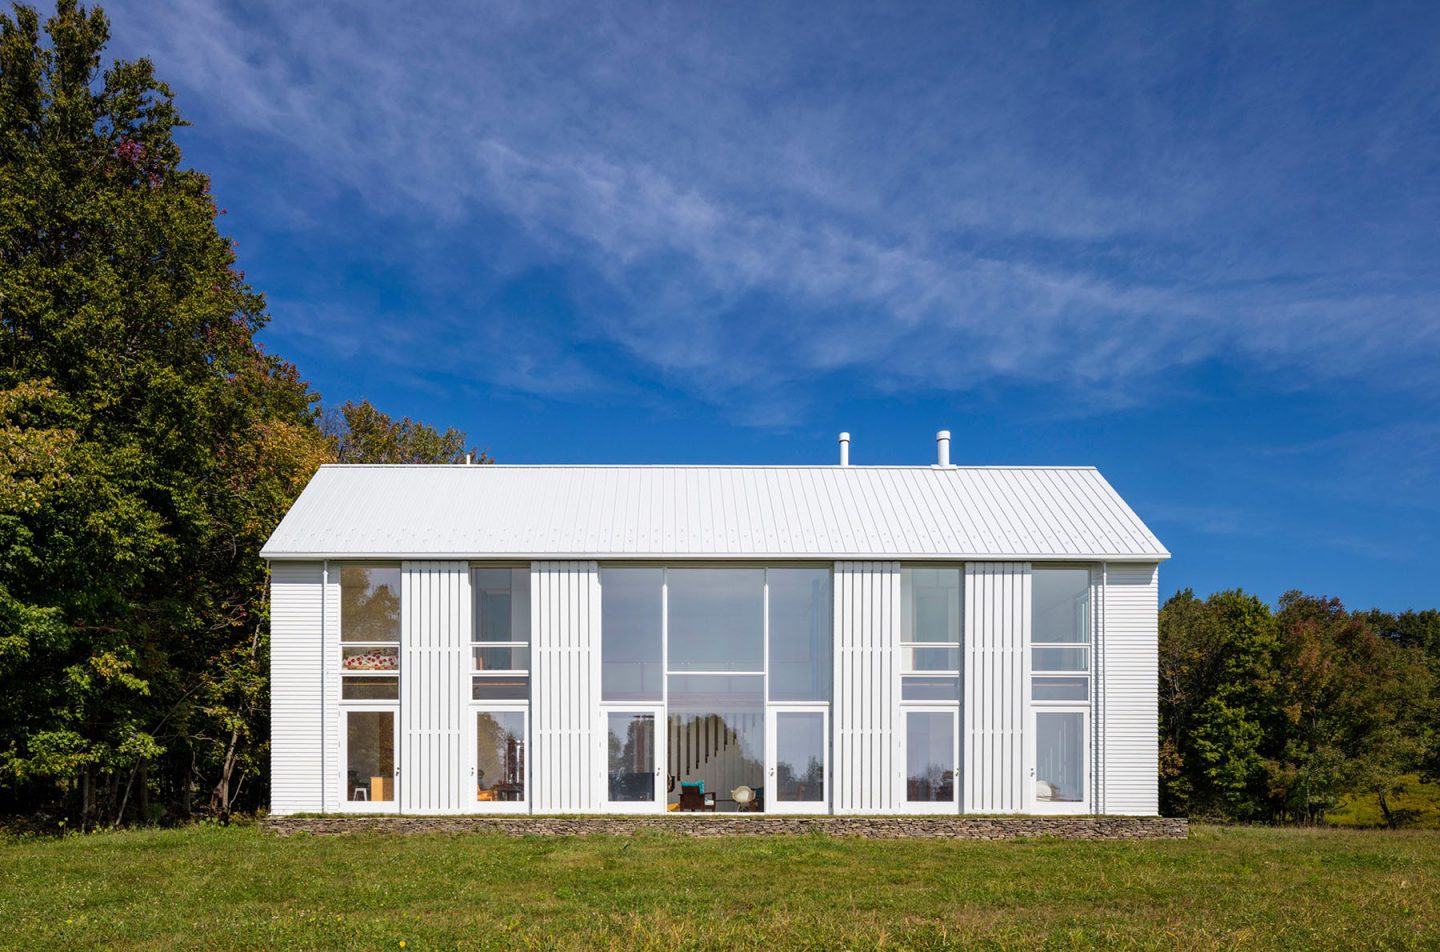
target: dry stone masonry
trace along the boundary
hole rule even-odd
[[[643,832],[663,832],[693,837],[791,835],[817,833],[833,836],[879,839],[940,838],[963,840],[1007,840],[1042,837],[1069,840],[1135,840],[1187,838],[1189,821],[1183,818],[1108,816],[1050,817],[1028,816],[896,816],[892,817],[814,816],[733,816],[711,815],[617,817],[613,816],[298,816],[270,817],[262,822],[265,829],[281,837],[295,834],[332,835],[367,832],[398,834],[425,834],[499,833],[514,836],[631,835]]]

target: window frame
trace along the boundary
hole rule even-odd
[[[1033,573],[1051,570],[1085,570],[1087,577],[1084,641],[1035,641],[1033,625],[1026,648],[1027,696],[1024,791],[1023,801],[1027,812],[1038,814],[1084,814],[1090,812],[1095,792],[1095,740],[1096,680],[1094,672],[1097,642],[1097,601],[1102,583],[1093,564],[1057,562],[1032,565],[1031,611],[1033,615]],[[1036,795],[1037,773],[1038,718],[1047,714],[1076,714],[1082,716],[1082,782],[1085,796],[1075,801],[1042,801]],[[1034,669],[1034,648],[1085,648],[1086,668],[1038,671]],[[1086,685],[1086,699],[1036,699],[1035,682],[1048,678],[1084,678]]]
[[[398,813],[400,809],[401,784],[400,777],[402,729],[399,705],[397,701],[354,700],[343,702],[337,713],[339,734],[340,752],[337,758],[339,791],[337,810],[341,812],[374,813]],[[393,796],[389,801],[351,800],[352,790],[349,783],[349,754],[348,743],[349,719],[352,714],[387,713],[392,714],[392,772]]]
[[[338,599],[336,625],[336,638],[338,649],[337,695],[340,704],[345,707],[368,704],[399,704],[403,660],[404,598],[403,568],[400,562],[345,561],[333,563]],[[344,635],[344,571],[355,568],[396,570],[398,590],[395,595],[401,602],[400,626],[393,641],[367,640],[345,640]],[[372,649],[376,648],[395,649],[396,664],[393,670],[346,669],[345,664],[346,652],[353,649]],[[394,682],[396,697],[392,699],[366,698],[344,698],[345,680],[350,678]]]
[[[526,572],[526,597],[530,599],[534,583],[533,574],[529,563],[504,563],[472,562],[468,564],[470,595],[470,628],[467,646],[467,673],[468,695],[472,708],[478,706],[501,710],[523,704],[528,710],[533,688],[533,661],[534,619],[528,603],[525,612],[529,627],[527,640],[514,640],[516,572]],[[481,629],[481,614],[479,608],[481,593],[493,589],[480,587],[477,583],[477,575],[480,571],[504,570],[510,573],[510,590],[511,606],[510,629],[511,639],[503,641],[479,640]],[[525,683],[525,698],[477,698],[474,691],[483,678],[523,678]],[[476,665],[476,651],[486,649],[509,649],[513,658],[515,648],[525,648],[526,664],[524,668],[483,668]],[[527,713],[527,736],[530,730]]]
[[[533,760],[531,744],[533,732],[530,705],[528,701],[472,701],[467,706],[466,735],[469,765],[468,780],[461,799],[465,812],[484,813],[530,813],[532,797]],[[477,723],[480,714],[519,713],[523,720],[523,796],[519,801],[479,800],[478,789],[479,752],[478,748]]]
[[[899,656],[896,667],[900,678],[916,676],[929,677],[954,677],[958,680],[963,673],[964,661],[966,575],[964,563],[907,563],[901,564],[901,601],[902,623],[898,643]],[[943,571],[956,573],[958,577],[955,635],[957,640],[937,641],[921,641],[913,638],[914,601],[913,574],[917,571]],[[954,668],[918,668],[909,663],[912,652],[918,649],[941,649],[955,651],[956,664]],[[907,641],[904,620],[907,610],[911,617],[912,637]],[[935,703],[914,701],[909,703]]]
[[[1096,582],[1092,566],[1086,564],[1055,563],[1032,565],[1032,589],[1034,573],[1057,570],[1084,570],[1087,574],[1085,628],[1083,641],[1035,641],[1033,627],[1026,647],[1029,678],[1026,688],[1029,704],[1047,709],[1082,708],[1089,711],[1094,701],[1095,615]],[[1083,678],[1086,685],[1086,697],[1082,699],[1044,699],[1035,697],[1035,686],[1037,682],[1053,679],[1070,679]],[[1035,667],[1035,653],[1037,649],[1084,649],[1085,668],[1041,669]],[[1033,613],[1033,590],[1031,608]]]
[[[637,812],[635,808],[608,801],[607,718],[610,713],[655,712],[662,784],[658,802],[638,812],[666,812],[674,791],[667,790],[670,765],[669,737],[671,712],[670,680],[672,676],[762,678],[762,771],[767,769],[771,754],[768,737],[764,734],[771,710],[825,709],[827,759],[834,748],[833,725],[829,715],[834,703],[835,587],[834,563],[810,560],[780,561],[736,560],[732,561],[702,560],[669,561],[643,560],[603,560],[598,563],[598,570],[644,568],[661,569],[660,696],[653,700],[599,700],[596,704],[602,766],[596,781],[605,812]],[[672,670],[670,660],[670,571],[689,569],[761,569],[762,614],[761,670]],[[824,570],[830,588],[827,649],[831,659],[831,669],[824,700],[770,700],[771,655],[770,570],[801,569]],[[603,657],[604,632],[602,607],[600,641]],[[767,798],[765,812],[772,812]],[[827,801],[833,796],[827,787]]]
[[[915,814],[960,814],[964,807],[964,796],[962,788],[963,766],[963,739],[964,721],[963,712],[958,702],[913,701],[900,704],[898,729],[901,770],[898,777],[896,803],[900,812]],[[909,800],[909,718],[910,714],[938,714],[951,718],[952,796],[950,800]]]

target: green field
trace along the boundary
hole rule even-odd
[[[578,948],[873,948],[1140,946],[1162,948],[1440,948],[1440,833],[1195,827],[1191,840],[1135,843],[864,841],[813,836],[695,840],[660,834],[620,837],[511,839],[493,834],[276,838],[249,827],[187,829],[0,841],[0,945],[17,948],[361,948],[385,949]]]
[[[1402,791],[1390,797],[1390,808],[1402,825],[1422,829],[1440,829],[1440,783],[1422,782],[1417,775],[1409,775],[1401,778]],[[1331,825],[1357,827],[1378,827],[1386,825],[1374,794],[1344,797],[1339,807],[1326,813],[1326,822]]]

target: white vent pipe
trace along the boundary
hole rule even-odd
[[[840,459],[839,466],[849,466],[850,432],[841,432],[839,435]]]
[[[937,432],[936,436],[937,448],[937,465],[941,467],[950,467],[950,445],[951,433],[947,430],[942,430]]]

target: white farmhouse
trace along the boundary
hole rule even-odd
[[[849,466],[846,434],[839,466],[322,466],[263,550],[272,570],[272,812],[433,814],[730,812],[833,814],[1155,814],[1157,810],[1157,566],[1170,554],[1094,468],[951,466],[944,432],[936,466]]]

